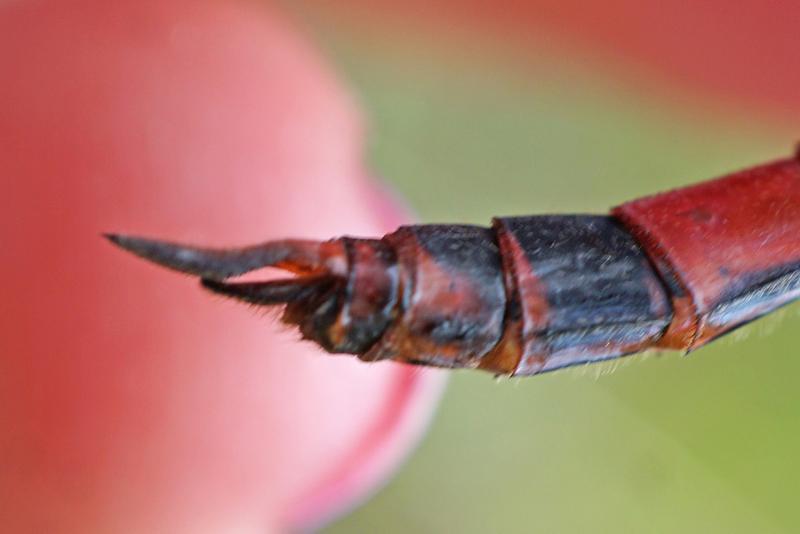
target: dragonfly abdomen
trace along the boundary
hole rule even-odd
[[[200,276],[206,288],[259,306],[285,305],[284,321],[297,326],[305,337],[332,353],[351,353],[366,361],[391,359],[415,364],[453,368],[481,368],[498,374],[529,375],[577,364],[614,358],[656,347],[689,351],[800,297],[800,160],[796,157],[756,167],[711,181],[623,204],[608,215],[549,215],[495,218],[491,227],[464,225],[408,225],[380,239],[340,238],[324,242],[285,240],[237,249],[206,249],[125,236],[108,236],[118,245],[166,267]],[[270,265],[295,273],[295,278],[238,284],[228,278]]]

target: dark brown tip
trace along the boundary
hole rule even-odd
[[[115,234],[103,234],[107,239],[118,247],[164,267],[200,277],[202,286],[211,292],[258,306],[285,306],[281,321],[298,327],[304,338],[314,341],[330,352],[359,353],[379,337],[392,317],[397,290],[397,281],[393,270],[394,256],[380,240],[337,239],[323,242],[296,240],[279,240],[248,247],[224,249],[204,248],[145,238]],[[276,267],[297,275],[291,278],[263,281],[227,281],[228,278],[239,276],[264,267]],[[359,266],[354,274],[354,263]],[[353,287],[347,284],[352,279]]]
[[[121,248],[150,261],[170,269],[208,279],[220,280],[231,277],[238,276],[263,267],[274,266],[296,272],[310,272],[321,269],[319,252],[320,243],[312,241],[289,240],[275,241],[248,247],[224,249],[206,248],[119,234],[103,234],[108,240]]]
[[[305,300],[317,294],[331,284],[330,276],[315,276],[262,282],[242,283],[228,283],[210,279],[202,279],[202,286],[210,291],[242,301],[258,305],[278,305]]]

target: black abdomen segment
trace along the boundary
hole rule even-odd
[[[425,225],[404,227],[384,239],[396,250],[402,288],[395,320],[383,336],[362,358],[368,360],[392,358],[413,363],[451,367],[479,367],[503,374],[529,375],[577,364],[613,358],[649,347],[664,333],[672,317],[667,291],[632,236],[609,216],[539,216],[495,219],[492,229],[473,226]]]
[[[655,342],[669,326],[672,315],[667,291],[634,238],[612,218],[606,216],[575,215],[498,218],[494,222],[505,272],[508,298],[519,307],[519,326],[507,325],[508,334],[519,336],[519,356],[514,375],[529,375],[573,365],[617,357],[642,350]]]

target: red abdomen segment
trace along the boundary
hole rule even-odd
[[[692,350],[734,329],[800,297],[800,159],[793,158],[757,167],[697,185],[632,201],[614,209],[611,214],[622,222],[640,243],[669,289],[674,316],[667,333],[656,343],[658,347]]]

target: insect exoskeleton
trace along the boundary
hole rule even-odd
[[[364,361],[391,360],[448,368],[479,368],[499,374],[530,375],[583,363],[610,359],[656,347],[689,351],[800,297],[800,159],[795,156],[702,183],[626,203],[606,215],[547,215],[496,218],[490,227],[463,225],[407,225],[379,239],[343,237],[328,241],[280,240],[244,248],[210,249],[119,235],[108,236],[116,245],[164,266],[200,277],[206,289],[257,305],[285,307],[283,319],[328,352],[355,354]],[[259,282],[235,282],[228,279],[269,265],[294,273],[292,278]]]

